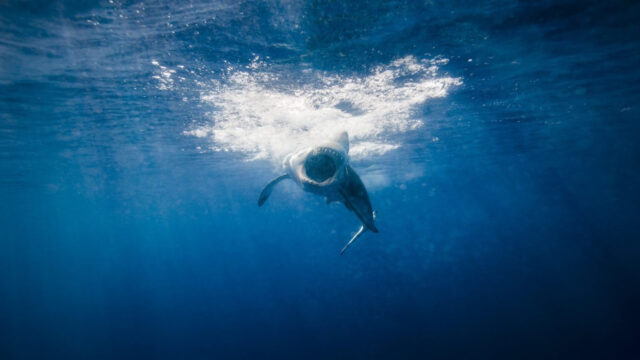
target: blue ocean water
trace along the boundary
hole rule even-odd
[[[316,358],[320,359],[501,358],[639,358],[640,346],[640,18],[638,1],[326,1],[4,1],[0,2],[0,359],[179,359]],[[263,207],[255,205],[262,186],[282,172],[278,164],[286,153],[341,129],[350,132],[353,167],[360,173],[376,210],[379,234],[366,233],[341,257],[340,250],[360,224],[343,206],[303,192],[292,183],[282,183]]]

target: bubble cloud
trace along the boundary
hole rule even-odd
[[[186,131],[185,134],[211,138],[213,150],[232,151],[244,154],[248,160],[264,159],[278,161],[288,153],[302,147],[320,143],[327,137],[342,131],[348,131],[351,141],[350,155],[354,159],[359,160],[381,155],[403,145],[392,140],[398,135],[422,127],[424,120],[414,114],[415,108],[430,99],[446,96],[451,88],[462,84],[461,79],[438,75],[439,66],[446,63],[447,59],[420,60],[410,56],[393,61],[387,65],[378,67],[368,74],[361,76],[341,76],[308,70],[305,81],[287,82],[284,87],[280,77],[275,73],[263,71],[257,58],[252,65],[240,70],[230,69],[228,78],[202,94],[201,99],[215,108],[211,115],[211,122]]]

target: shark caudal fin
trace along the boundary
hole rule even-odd
[[[365,232],[368,230],[365,226],[366,225],[362,225],[356,233],[350,240],[343,248],[341,251],[340,255],[343,255],[344,253],[351,244]],[[375,210],[373,213],[373,217],[375,220]]]
[[[367,228],[363,225],[362,225],[356,233],[350,240],[343,248],[341,251],[340,255],[343,255],[344,253],[351,244],[366,231]]]
[[[258,206],[262,206],[266,201],[270,195],[273,190],[274,187],[281,181],[287,178],[289,178],[289,175],[285,174],[278,177],[274,179],[267,184],[262,191],[259,196],[258,202]]]

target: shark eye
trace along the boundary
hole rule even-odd
[[[322,182],[333,176],[337,169],[336,164],[332,157],[325,154],[317,154],[307,157],[304,164],[306,175],[311,179],[317,182]]]

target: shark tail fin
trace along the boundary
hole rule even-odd
[[[266,201],[270,195],[273,190],[274,187],[281,181],[287,178],[289,178],[289,175],[285,174],[278,177],[274,179],[267,184],[262,191],[259,196],[258,202],[258,206],[262,206]]]
[[[341,251],[340,255],[343,255],[344,253],[351,244],[365,232],[369,229],[363,224],[353,237],[350,240],[343,248]],[[373,213],[373,217],[375,220],[375,210]]]
[[[363,224],[357,232],[343,248],[341,251],[340,255],[343,255],[344,253],[351,244],[367,230],[367,229]]]

